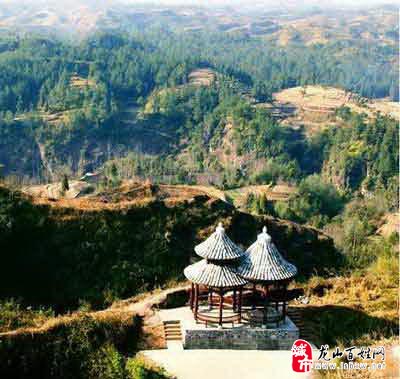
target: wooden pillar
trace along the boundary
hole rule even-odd
[[[240,287],[239,290],[238,306],[238,310],[239,318],[238,320],[240,324],[241,323],[242,311],[242,293],[243,287]]]
[[[287,283],[285,283],[283,293],[283,307],[282,311],[283,317],[283,321],[285,321],[286,313],[286,307],[287,303],[286,305],[287,291]]]
[[[222,323],[223,309],[223,290],[221,287],[220,291],[220,295],[219,310],[219,326],[222,327]]]
[[[209,310],[212,310],[212,296],[213,292],[211,286],[208,290],[208,300]]]
[[[256,309],[256,283],[253,283],[252,296],[252,309]]]
[[[194,316],[197,321],[198,304],[199,302],[199,286],[197,283],[195,286],[195,301]]]
[[[193,310],[194,298],[194,283],[191,283],[190,298],[190,309]]]
[[[265,291],[264,314],[264,324],[267,325],[268,323],[268,306],[270,302],[269,299],[269,286],[268,281],[265,285]]]
[[[233,290],[233,308],[234,312],[236,310],[237,302],[237,292],[236,288],[234,289]]]

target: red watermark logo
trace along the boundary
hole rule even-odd
[[[299,339],[293,343],[291,351],[292,351],[292,367],[293,371],[301,373],[308,372],[310,371],[313,363],[312,358],[312,348],[309,342]]]

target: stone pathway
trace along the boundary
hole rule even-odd
[[[301,373],[293,373],[291,366],[291,351],[272,351],[240,350],[182,350],[170,348],[166,350],[154,350],[140,352],[147,358],[166,369],[170,374],[174,375],[179,379],[264,379],[268,378],[283,379],[310,378],[312,375]]]

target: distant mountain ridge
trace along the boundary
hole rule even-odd
[[[324,38],[316,38],[319,32],[330,34],[329,38],[349,33],[348,27],[344,28],[343,22],[349,26],[356,21],[360,21],[359,16],[362,15],[365,29],[374,33],[365,38],[383,38],[376,34],[374,22],[380,22],[380,26],[396,25],[396,8],[372,3],[369,8],[364,5],[361,11],[345,2],[317,2],[298,5],[297,1],[278,2],[268,1],[252,2],[250,6],[240,1],[233,2],[208,2],[204,4],[181,2],[136,2],[125,0],[105,1],[77,0],[69,1],[67,8],[58,1],[22,1],[3,1],[0,5],[0,31],[31,31],[56,33],[67,36],[72,34],[80,38],[96,30],[107,29],[122,29],[126,30],[146,28],[157,22],[169,28],[193,30],[216,29],[228,32],[245,31],[255,36],[262,35],[283,41],[287,38],[297,38],[293,31],[303,34],[303,38],[314,35],[315,41],[324,41]],[[318,26],[317,17],[322,17],[324,21]],[[297,21],[307,25],[302,25],[298,30]],[[394,14],[394,19],[387,19],[389,14]],[[290,36],[280,36],[280,31]],[[310,34],[310,28],[318,28]],[[271,25],[262,25],[267,20]],[[347,10],[343,14],[343,6]],[[386,18],[382,18],[385,13]]]

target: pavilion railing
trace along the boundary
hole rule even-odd
[[[242,315],[242,319],[247,322],[251,325],[258,325],[258,326],[270,324],[275,323],[278,327],[280,323],[284,321],[285,316],[281,313],[273,315],[274,314],[268,314],[267,312],[259,314],[259,315],[253,313],[249,311],[244,311]]]
[[[206,327],[207,327],[209,323],[218,324],[219,324],[220,320],[221,319],[217,316],[213,316],[199,312],[197,314],[197,320],[195,321],[200,321],[205,323]],[[223,316],[222,318],[222,322],[223,324],[232,323],[232,327],[235,322],[240,322],[240,315],[238,314],[233,314],[235,315]]]
[[[202,294],[199,294],[199,301],[203,303],[207,302],[208,305],[212,305],[214,307],[218,307],[219,305],[220,300],[219,296],[215,295],[214,295],[210,298],[207,292]],[[223,301],[223,308],[226,309],[232,309],[233,305],[233,299],[228,296],[224,296]]]

